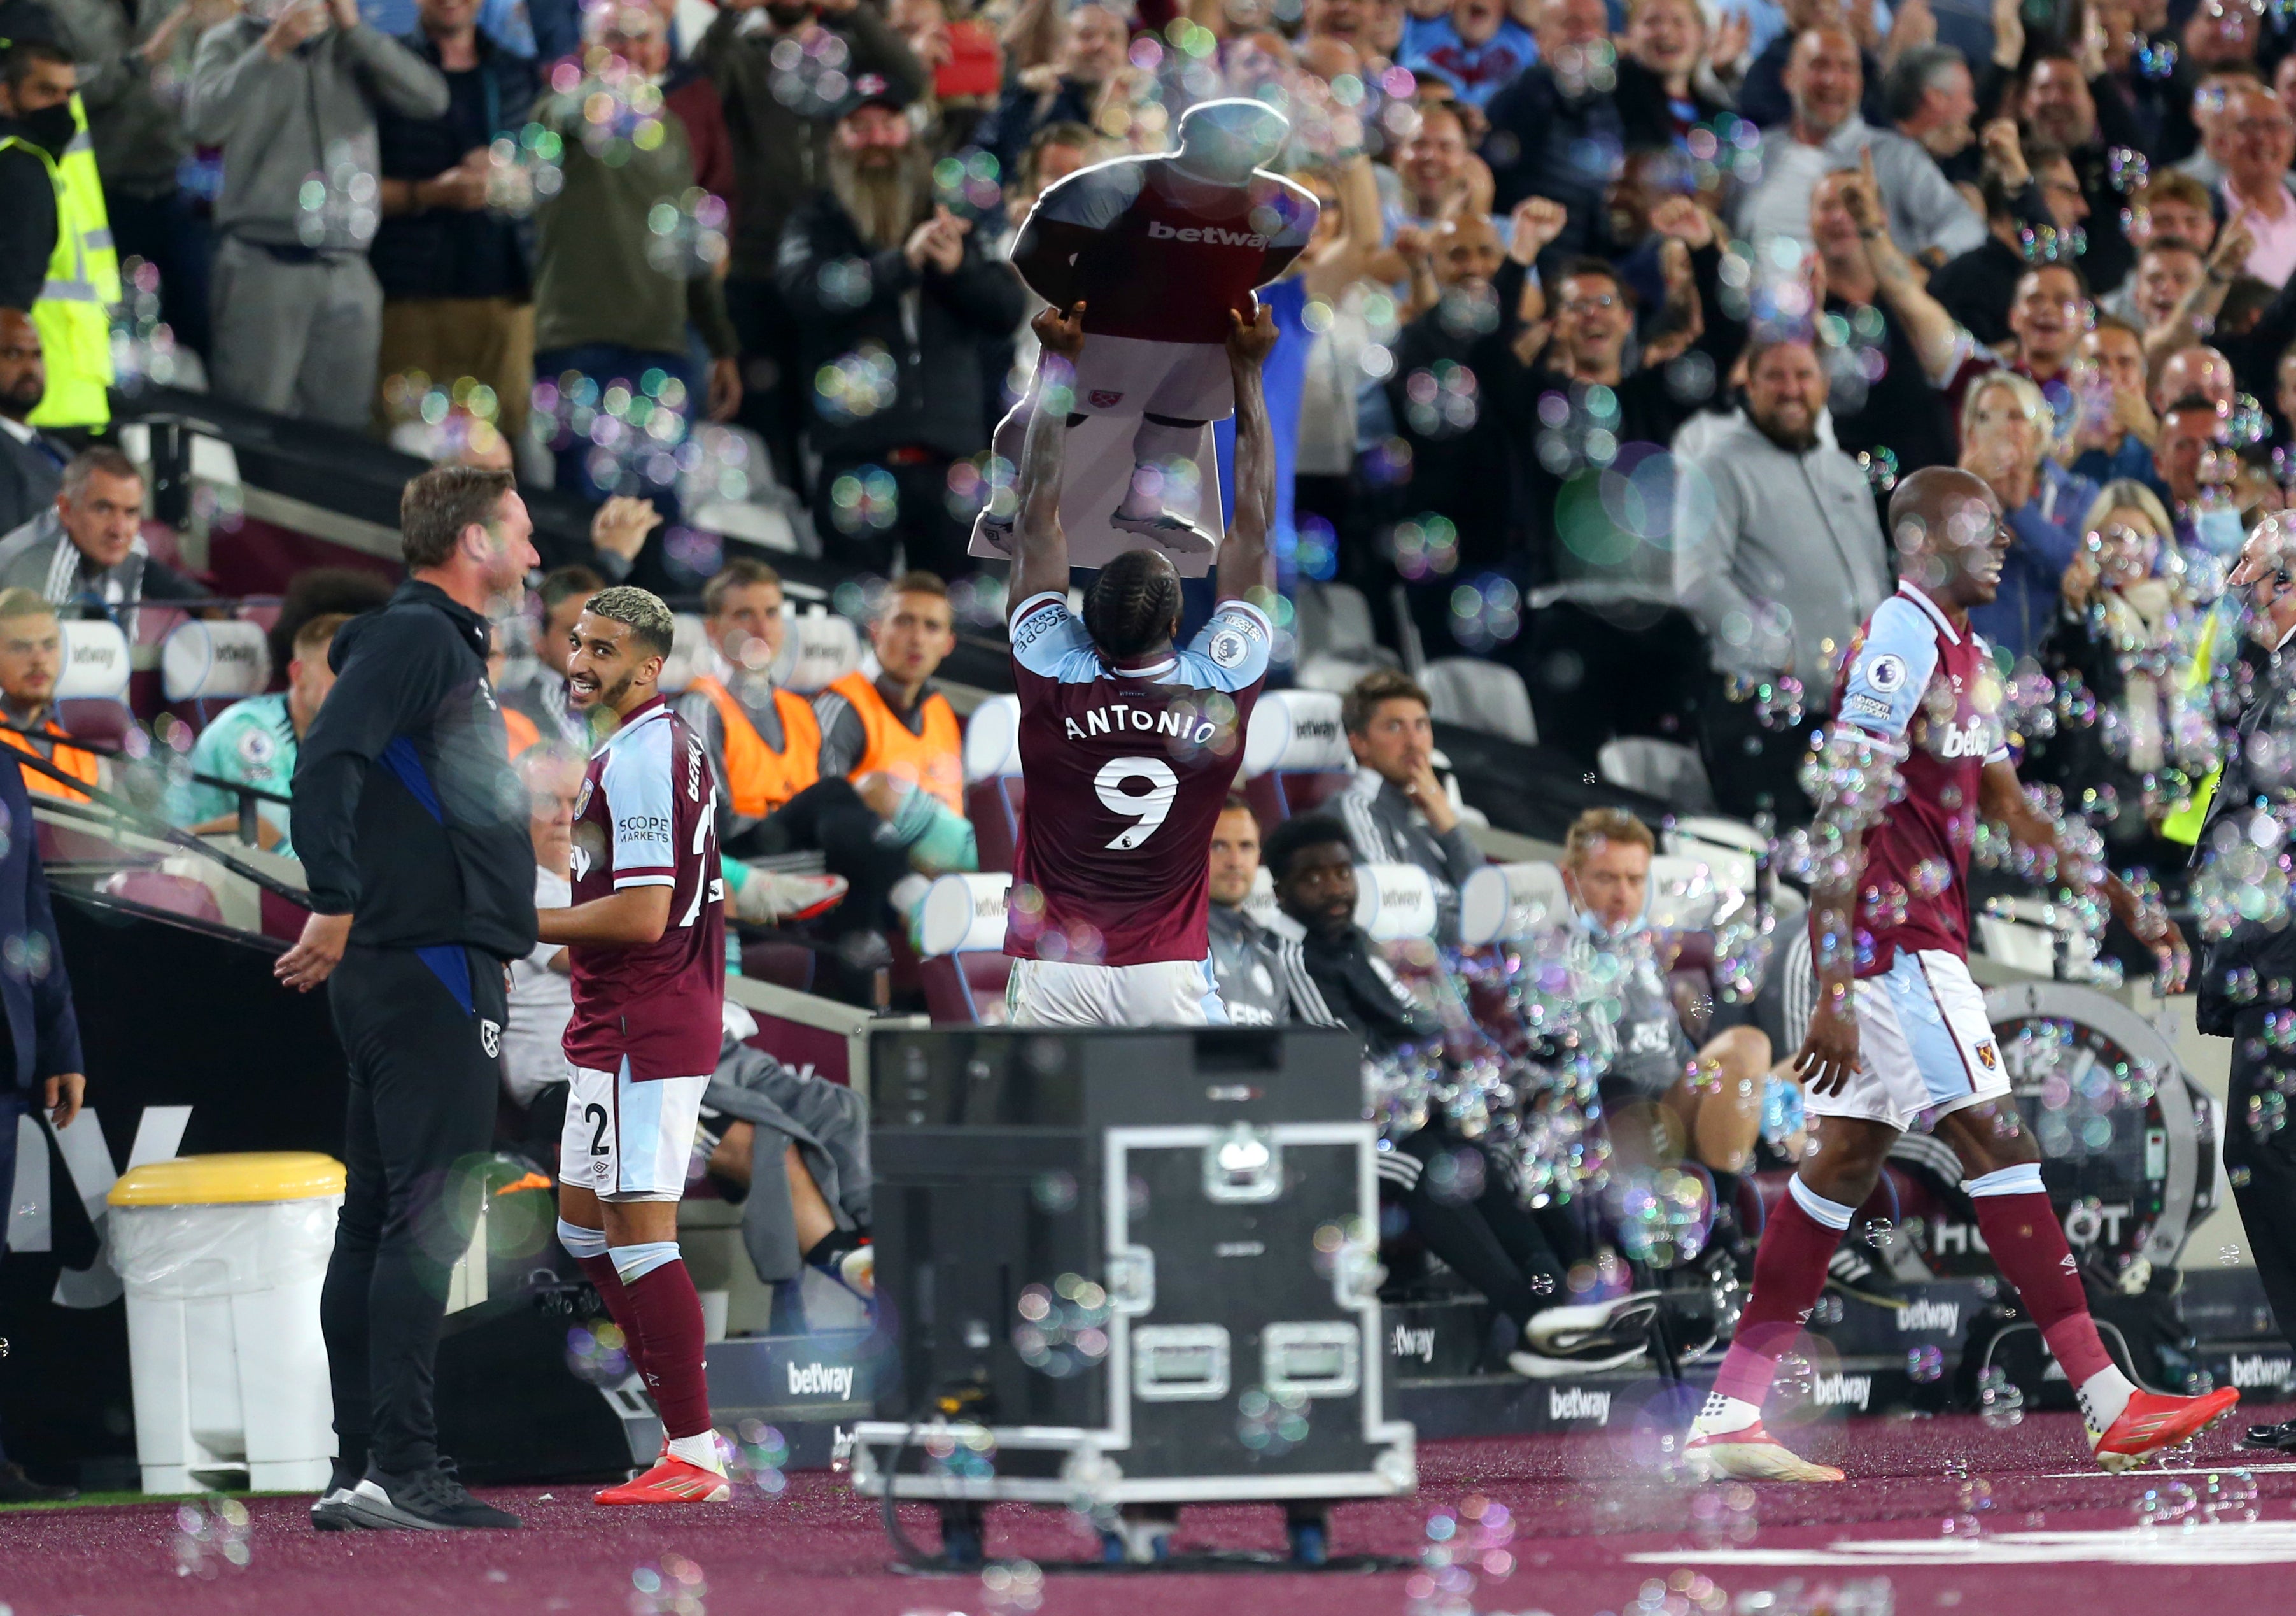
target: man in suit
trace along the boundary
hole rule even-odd
[[[29,423],[29,417],[45,396],[45,373],[42,344],[35,324],[26,311],[0,307],[0,533],[12,531],[53,504],[69,451]]]
[[[57,1130],[70,1125],[82,1107],[85,1087],[81,1047],[64,956],[58,938],[36,837],[28,833],[0,839],[0,935],[37,939],[46,970],[0,972],[0,1008],[9,1030],[2,1050],[12,1064],[0,1084],[0,1209],[12,1203],[20,1118],[45,1110]],[[23,773],[12,760],[14,752],[0,750],[0,822],[29,828],[32,812]],[[0,1504],[58,1501],[76,1497],[76,1489],[40,1485],[0,1453]]]

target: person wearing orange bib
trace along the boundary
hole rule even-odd
[[[62,662],[62,639],[55,608],[31,590],[20,587],[0,590],[0,742],[23,753],[37,756],[91,787],[104,785],[102,761],[93,753],[61,743],[68,734],[53,717],[53,694]],[[29,767],[21,771],[26,787],[35,797],[85,803],[89,796]]]

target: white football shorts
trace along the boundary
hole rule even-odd
[[[1095,334],[1086,343],[1077,366],[1073,412],[1089,414],[1156,414],[1180,421],[1212,421],[1228,417],[1234,411],[1233,379],[1225,345],[1167,342]]]
[[[1168,961],[1116,966],[1025,959],[1014,960],[1007,987],[1007,1024],[1018,1027],[1151,1027],[1222,1025],[1228,1021],[1208,962]]]
[[[1854,1004],[1859,1037],[1860,1067],[1840,1092],[1822,1095],[1805,1089],[1806,1111],[1814,1114],[1866,1119],[1905,1130],[1923,1112],[1942,1115],[2009,1095],[2011,1085],[1998,1044],[1986,1013],[1983,993],[1972,980],[1965,961],[1948,952],[1898,950],[1889,972],[1854,983]]]
[[[683,1199],[703,1094],[710,1079],[709,1074],[643,1081],[632,1079],[627,1057],[614,1074],[570,1065],[570,1091],[561,1146],[560,1182],[592,1191],[601,1202],[674,1202]]]

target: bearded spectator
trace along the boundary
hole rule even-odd
[[[840,122],[826,163],[826,184],[792,214],[783,238],[779,274],[781,294],[800,321],[800,373],[813,376],[832,366],[870,394],[869,407],[855,409],[847,395],[817,389],[807,434],[821,462],[814,504],[816,531],[852,565],[890,574],[895,546],[905,547],[909,564],[961,576],[978,570],[966,556],[972,513],[952,513],[947,475],[952,462],[980,452],[989,440],[980,365],[981,340],[1009,334],[1023,309],[1021,283],[1007,264],[985,257],[971,224],[932,201],[931,154],[916,137],[900,91],[882,80],[863,79]],[[862,498],[894,507],[882,526],[863,509]]]

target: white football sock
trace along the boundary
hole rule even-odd
[[[1761,1411],[1759,1406],[1742,1399],[1710,1392],[1692,1428],[1693,1435],[1718,1435],[1744,1430],[1760,1423]]]
[[[2117,1366],[2109,1366],[2088,1378],[2079,1387],[2077,1393],[2086,1423],[2091,1431],[2101,1433],[2110,1429],[2131,1399],[2136,1388]]]
[[[670,1456],[722,1475],[725,1470],[714,1431],[705,1431],[697,1434],[668,1440],[668,1450]]]

